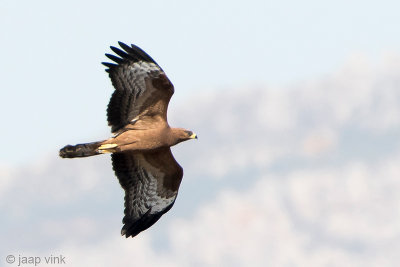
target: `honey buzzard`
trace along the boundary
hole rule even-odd
[[[103,141],[66,146],[60,150],[59,155],[64,158],[87,157],[107,153],[111,153],[113,169],[122,187],[125,191],[125,214],[121,234],[127,237],[133,237],[150,227],[165,213],[170,210],[176,199],[178,191],[183,175],[183,169],[176,161],[171,152],[170,147],[186,140],[197,138],[196,134],[191,131],[180,128],[171,128],[167,121],[167,110],[169,101],[174,92],[174,87],[158,64],[146,53],[141,49],[133,44],[129,46],[119,41],[121,49],[111,46],[111,50],[118,56],[107,54],[105,55],[115,63],[103,63],[115,88],[107,108],[108,123],[114,136]]]

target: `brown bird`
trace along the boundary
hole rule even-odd
[[[169,101],[174,92],[174,87],[158,64],[146,53],[141,49],[133,44],[129,46],[119,41],[121,49],[111,46],[111,50],[115,52],[119,57],[109,54],[105,55],[116,63],[103,63],[106,67],[115,90],[108,105],[107,111],[108,123],[114,136],[106,140],[96,142],[66,146],[60,150],[59,155],[64,158],[87,157],[107,153],[111,153],[113,169],[122,187],[125,191],[125,206],[123,222],[122,235],[133,237],[150,227],[165,213],[170,210],[176,199],[178,191],[183,175],[183,169],[176,161],[171,152],[170,147],[184,141],[198,137],[191,131],[180,128],[171,128],[167,121],[167,110]]]

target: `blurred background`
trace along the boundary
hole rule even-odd
[[[158,0],[142,1],[28,1],[2,0],[0,10],[1,91],[0,106],[2,125],[0,163],[0,266],[18,266],[6,262],[6,255],[29,257],[65,256],[66,266],[397,266],[400,259],[400,59],[400,22],[398,1],[289,1],[162,1]],[[166,72],[176,88],[169,109],[169,124],[191,129],[198,134],[200,140],[180,144],[173,149],[175,157],[184,168],[185,174],[175,206],[152,227],[132,240],[120,236],[124,194],[111,168],[109,155],[75,160],[58,159],[58,150],[64,145],[100,140],[110,135],[106,120],[106,108],[113,89],[101,62],[108,60],[104,56],[117,41],[136,44],[150,54]]]

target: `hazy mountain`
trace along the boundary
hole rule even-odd
[[[400,80],[400,60],[390,59],[372,68],[360,58],[356,58],[333,74],[281,88],[258,86],[201,92],[181,102],[174,101],[169,113],[170,124],[191,129],[198,134],[200,140],[183,143],[174,148],[174,153],[186,172],[176,205],[154,226],[133,239],[119,237],[123,212],[123,193],[111,169],[109,156],[105,156],[76,160],[62,160],[57,158],[57,148],[51,154],[27,166],[2,169],[0,187],[1,239],[7,241],[0,244],[1,255],[44,256],[64,254],[68,266],[104,266],[130,264],[145,266],[395,266],[399,263],[400,202]]]

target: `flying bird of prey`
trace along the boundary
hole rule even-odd
[[[125,191],[125,206],[123,222],[122,235],[133,237],[150,227],[165,213],[169,211],[174,204],[183,175],[183,169],[176,161],[171,152],[170,147],[184,141],[198,138],[193,132],[182,128],[171,128],[167,121],[167,110],[169,101],[174,92],[174,87],[160,66],[146,53],[141,49],[133,44],[129,46],[119,41],[121,49],[111,46],[111,50],[119,56],[108,54],[105,55],[115,63],[103,63],[115,89],[111,97],[107,110],[108,123],[113,134],[112,138],[102,141],[66,146],[60,150],[59,155],[63,158],[85,157],[108,153],[111,153],[113,169],[122,187]]]

